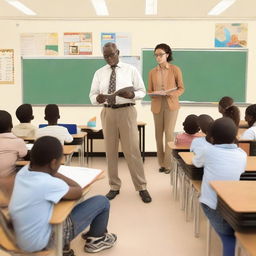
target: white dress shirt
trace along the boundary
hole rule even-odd
[[[206,137],[201,137],[193,139],[193,140],[190,147],[190,151],[195,153],[195,155],[192,161],[195,166],[202,165],[204,162],[204,154],[208,147],[208,146],[212,145],[206,139]]]
[[[242,140],[256,140],[256,122],[255,122],[252,127],[251,127],[244,132],[240,138]]]
[[[115,70],[116,74],[116,91],[123,88],[133,86],[134,88],[135,97],[132,99],[128,99],[121,97],[116,96],[116,104],[135,103],[135,100],[142,99],[146,93],[144,84],[142,78],[137,69],[133,66],[125,63],[119,62]],[[107,94],[108,92],[110,77],[112,71],[111,66],[107,64],[95,72],[92,83],[91,88],[90,94],[89,96],[92,104],[99,104],[95,98],[100,94]]]
[[[56,137],[60,141],[63,146],[65,141],[66,142],[69,143],[73,141],[73,139],[72,135],[68,132],[67,128],[61,126],[55,125],[48,125],[48,126],[41,128],[39,128],[36,134],[36,138],[38,138],[44,136],[51,136]]]
[[[246,153],[235,144],[220,144],[218,145],[210,145],[207,149],[204,154],[204,162],[199,165],[196,165],[196,167],[200,167],[204,166],[204,171],[202,183],[201,188],[201,195],[199,199],[200,202],[205,204],[209,207],[215,210],[217,206],[217,196],[212,188],[209,183],[212,181],[220,180],[218,181],[227,180],[239,180],[241,175],[245,170],[247,157]]]

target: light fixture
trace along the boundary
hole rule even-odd
[[[22,12],[27,15],[37,15],[37,14],[22,3],[16,0],[4,0],[8,3]]]
[[[208,15],[218,15],[220,14],[232,5],[237,0],[222,0],[222,1],[218,3],[215,7],[208,12]]]
[[[145,9],[145,14],[148,15],[157,15],[157,0],[146,0]]]
[[[105,0],[91,0],[91,2],[94,8],[97,15],[100,16],[108,16],[109,14]]]

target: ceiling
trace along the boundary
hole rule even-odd
[[[37,13],[37,16],[28,16],[15,9],[4,0],[0,0],[0,19],[79,19],[83,20],[88,19],[223,19],[256,19],[256,0],[237,0],[232,6],[219,16],[207,16],[208,11],[214,7],[220,0],[158,0],[158,15],[154,16],[149,16],[144,14],[145,4],[145,0],[106,0],[110,15],[101,17],[96,15],[92,6],[90,0],[19,0],[23,3]]]

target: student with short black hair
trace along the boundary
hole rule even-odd
[[[44,136],[53,136],[59,139],[62,145],[65,143],[63,142],[69,143],[73,141],[73,139],[72,135],[68,132],[67,128],[58,125],[57,122],[60,117],[59,110],[58,106],[55,104],[48,104],[45,108],[45,120],[48,121],[48,126],[41,128],[39,128],[37,132],[36,137],[37,138]]]
[[[206,136],[199,137],[194,139],[193,140],[190,147],[190,151],[195,153],[196,162],[197,161],[199,162],[202,157],[204,152],[211,143],[211,139],[210,130],[212,125],[214,121],[212,117],[208,115],[204,114],[203,114],[199,116],[198,117],[197,122],[201,130]]]
[[[241,139],[248,140],[256,140],[256,104],[252,104],[246,108],[245,115],[245,121],[248,123],[249,129],[246,130],[241,137]]]
[[[17,118],[20,122],[21,123],[13,127],[12,131],[14,135],[15,135],[18,137],[27,137],[34,138],[36,133],[37,128],[31,124],[31,120],[33,120],[34,119],[32,105],[30,104],[23,104],[19,106],[16,111],[16,116]]]
[[[80,198],[82,194],[82,189],[76,182],[66,177],[58,172],[63,155],[63,149],[61,144],[58,139],[50,136],[43,136],[36,141],[31,151],[31,160],[30,165],[23,167],[16,176],[13,192],[9,206],[9,212],[13,223],[18,245],[23,250],[29,252],[33,252],[42,250],[50,245],[53,233],[52,226],[49,222],[53,211],[53,206],[58,203],[61,199],[71,200],[75,200]],[[64,247],[63,256],[71,256],[75,254],[68,244],[90,224],[90,230],[83,237],[87,240],[84,249],[87,252],[97,252],[112,247],[116,241],[116,235],[107,232],[107,228],[110,204],[108,199],[103,196],[95,196],[75,206],[63,224],[63,235]]]
[[[202,136],[202,135],[198,133],[200,130],[200,128],[197,122],[198,116],[193,114],[189,115],[188,115],[183,123],[183,126],[184,132],[176,135],[175,144],[178,145],[185,145],[190,146],[192,141],[194,138]]]
[[[224,117],[216,120],[212,125],[211,129],[211,133],[213,144],[208,147],[203,156],[203,161],[197,161],[194,157],[193,164],[197,167],[204,167],[204,171],[201,189],[201,195],[199,199],[205,214],[213,227],[220,237],[223,245],[223,256],[234,256],[235,242],[234,230],[231,227],[220,214],[217,209],[217,195],[210,185],[210,181],[221,180],[239,180],[241,173],[245,171],[247,157],[246,153],[235,144],[236,137],[238,128],[233,121],[229,118]]]
[[[225,111],[227,108],[232,106],[234,102],[233,98],[232,98],[228,96],[225,96],[221,98],[219,102],[218,107],[219,112],[223,115]]]
[[[12,122],[12,118],[10,114],[6,111],[2,110],[0,110],[0,177],[2,177],[11,176],[16,174],[16,162],[18,159],[23,157],[27,155],[27,149],[25,143],[22,139],[18,138],[12,133],[11,132],[12,126],[13,128]]]

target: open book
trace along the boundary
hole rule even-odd
[[[154,91],[150,93],[148,93],[148,95],[153,96],[164,96],[168,95],[169,92],[176,91],[177,90],[176,86],[175,88],[173,88],[166,90]]]
[[[130,91],[132,92],[134,91],[134,87],[132,86],[128,86],[130,87],[125,87],[118,90],[111,94],[102,94],[108,99],[110,99],[114,97],[118,96],[122,93],[126,91]]]
[[[97,179],[103,172],[102,170],[89,168],[81,167],[67,166],[61,165],[58,171],[58,172],[67,177],[73,180],[79,184],[82,188],[84,188],[89,185],[96,181]]]

